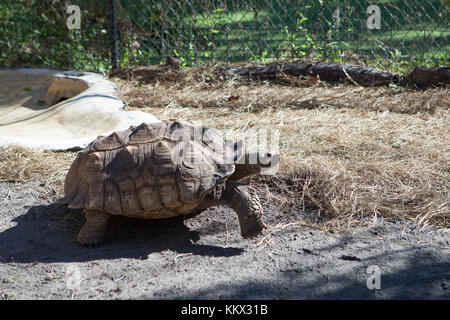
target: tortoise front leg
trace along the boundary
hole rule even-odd
[[[251,238],[260,235],[263,229],[267,228],[262,219],[263,210],[255,190],[249,186],[243,185],[237,182],[229,181],[226,186],[225,199],[226,203],[237,213],[241,230],[241,235],[245,238]]]
[[[102,211],[94,210],[89,210],[83,209],[83,214],[86,218],[86,222],[79,232],[77,236],[77,240],[80,244],[90,246],[95,246],[100,244],[104,242],[106,231],[107,224],[110,214]]]

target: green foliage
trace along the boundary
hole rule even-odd
[[[69,30],[66,24],[68,15],[66,11],[66,2],[58,0],[39,1],[33,0],[3,0],[0,4],[0,27],[2,31],[0,35],[0,47],[2,48],[0,56],[0,66],[7,67],[25,65],[49,67],[61,67],[104,72],[109,68],[109,54],[107,36],[107,25],[93,20],[94,11],[85,9],[89,1],[72,1],[73,5],[79,3],[81,10],[81,18],[82,24],[80,30]]]
[[[448,12],[448,6],[441,0],[415,1],[413,6],[406,0],[397,0],[394,7],[385,1],[379,1],[383,18],[382,30],[367,30],[364,22],[367,18],[366,7],[372,1],[342,0],[305,0],[300,7],[297,0],[250,0],[241,3],[233,0],[217,1],[172,1],[138,0],[134,1],[116,0],[119,35],[119,62],[120,66],[164,63],[166,55],[175,55],[184,67],[200,64],[205,61],[257,61],[266,62],[273,59],[288,59],[303,58],[342,62],[348,53],[368,57],[372,66],[387,66],[396,71],[408,70],[417,65],[449,65],[450,31],[444,17]],[[62,67],[107,72],[110,68],[110,57],[106,1],[84,0],[74,0],[69,3],[81,6],[81,30],[69,30],[66,26],[66,0],[1,0],[0,7],[0,66],[33,65],[51,67]]]

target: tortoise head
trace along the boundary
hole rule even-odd
[[[261,173],[269,175],[271,174],[275,174],[278,168],[280,157],[279,153],[275,152],[261,151],[255,151],[253,152],[236,152],[235,165],[235,172],[231,175],[229,179],[233,181],[239,181],[247,178],[253,175]]]

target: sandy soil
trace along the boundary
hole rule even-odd
[[[417,230],[413,223],[381,221],[372,229],[355,229],[351,233],[331,234],[296,223],[301,218],[307,218],[309,212],[280,213],[270,200],[261,194],[266,210],[265,219],[269,227],[264,236],[251,240],[245,240],[240,237],[237,219],[232,211],[226,208],[214,208],[188,220],[176,219],[145,221],[116,217],[112,219],[106,244],[96,248],[86,248],[75,243],[75,236],[83,222],[80,212],[52,204],[58,193],[50,198],[48,187],[42,182],[22,183],[0,183],[0,298],[5,299],[412,299],[450,299],[450,231],[428,227]],[[368,289],[372,286],[379,284],[379,289]]]

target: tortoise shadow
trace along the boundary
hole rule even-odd
[[[13,220],[16,224],[0,233],[0,262],[30,263],[37,262],[83,262],[101,259],[112,259],[125,258],[146,259],[151,254],[169,250],[179,253],[186,253],[203,256],[222,257],[228,257],[242,254],[244,249],[236,247],[224,247],[212,245],[197,244],[196,241],[200,240],[199,232],[190,230],[183,222],[182,216],[169,219],[153,220],[131,219],[120,216],[113,216],[109,221],[107,238],[105,244],[94,248],[84,247],[75,242],[75,237],[84,222],[80,210],[71,210],[59,204],[32,206],[27,212]]]

